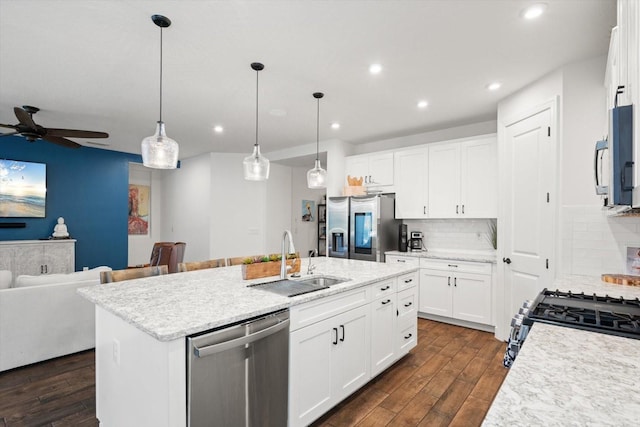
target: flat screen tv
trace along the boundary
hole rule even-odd
[[[0,159],[0,217],[9,218],[45,218],[46,194],[46,164],[22,161]]]

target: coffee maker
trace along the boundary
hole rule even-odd
[[[410,247],[411,251],[419,251],[423,249],[423,236],[422,232],[411,232]]]

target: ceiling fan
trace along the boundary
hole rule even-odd
[[[45,141],[71,148],[79,148],[81,145],[64,137],[85,138],[107,138],[109,133],[101,132],[80,130],[66,129],[46,128],[37,124],[33,120],[33,114],[37,113],[40,109],[36,107],[26,105],[22,107],[14,107],[14,112],[20,124],[12,125],[0,124],[0,127],[15,129],[12,133],[0,134],[0,137],[14,135],[21,135],[31,142],[41,139]]]

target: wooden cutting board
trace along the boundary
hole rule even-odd
[[[602,274],[601,277],[602,281],[609,283],[625,285],[634,286],[640,286],[640,276],[631,275],[615,274]]]

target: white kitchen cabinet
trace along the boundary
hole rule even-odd
[[[497,173],[497,140],[494,136],[486,138],[457,142],[436,143],[429,146],[427,188],[429,200],[427,211],[429,218],[497,218],[497,192],[498,188]]]
[[[373,301],[372,306],[372,320],[371,355],[371,375],[374,376],[380,373],[395,361],[396,344],[394,338],[396,335],[396,321],[397,317],[396,296],[395,292],[390,295],[387,295]]]
[[[369,381],[370,377],[370,308],[368,304],[353,309],[291,332],[290,337],[290,373],[289,418],[291,426],[305,426],[309,424],[350,394]]]
[[[396,344],[396,358],[400,358],[406,354],[417,345],[417,323],[418,289],[417,282],[418,272],[411,273],[414,277],[405,277],[404,281],[406,288],[401,289],[400,282],[401,278],[399,278],[397,298],[397,305]]]
[[[429,195],[428,190],[428,147],[422,147],[422,148],[398,151],[394,153],[394,180],[396,193],[395,202],[395,217],[401,219],[415,219],[428,218]]]
[[[419,308],[420,313],[438,316],[438,319],[448,318],[484,325],[492,325],[492,268],[490,264],[484,263],[465,262],[444,260],[431,260],[421,259],[420,279]]]
[[[353,177],[363,177],[363,186],[370,186],[374,187],[381,186],[389,186],[394,184],[394,167],[393,153],[377,153],[345,157],[345,165],[346,175]]]
[[[0,254],[4,260],[0,261],[3,270],[7,265],[12,272],[14,280],[20,275],[35,275],[61,273],[72,273],[75,269],[75,240],[69,239],[67,240],[58,240],[10,241],[0,242]]]

